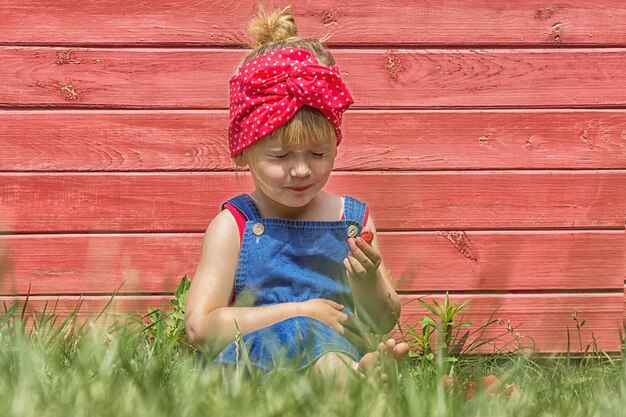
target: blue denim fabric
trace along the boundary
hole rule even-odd
[[[236,306],[262,306],[288,302],[298,302],[316,298],[333,300],[344,305],[346,314],[354,315],[354,306],[343,261],[349,250],[347,242],[349,225],[355,225],[360,233],[366,208],[365,204],[349,196],[344,197],[344,221],[302,221],[262,218],[251,197],[244,194],[227,201],[242,212],[247,219],[240,252],[235,284]],[[243,339],[251,364],[262,373],[285,367],[305,368],[326,352],[341,352],[356,360],[361,359],[357,349],[343,336],[328,326],[316,320],[301,316],[288,319],[245,335]],[[229,344],[215,359],[216,363],[244,365],[242,348],[236,340]],[[264,232],[258,237],[253,232],[253,226],[260,222],[264,227]]]

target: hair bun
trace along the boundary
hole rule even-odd
[[[298,31],[293,17],[290,11],[291,7],[288,6],[282,9],[277,9],[269,14],[265,11],[263,7],[259,6],[257,12],[253,17],[248,24],[248,31],[255,40],[253,47],[259,47],[267,44],[290,39],[297,39]]]

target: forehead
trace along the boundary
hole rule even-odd
[[[264,149],[280,149],[297,150],[318,149],[324,147],[331,147],[336,146],[336,141],[334,138],[324,139],[303,143],[293,143],[289,140],[285,140],[280,136],[275,136],[277,137],[267,138],[262,141]]]

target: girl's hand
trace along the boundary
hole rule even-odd
[[[360,237],[347,239],[350,249],[344,263],[348,276],[353,282],[371,281],[375,279],[382,259],[380,252],[370,244]]]
[[[301,315],[307,317],[317,320],[333,329],[345,337],[353,344],[360,347],[366,343],[364,338],[350,329],[355,329],[362,333],[371,333],[370,327],[358,320],[348,315],[343,312],[344,306],[331,300],[318,298],[305,301],[300,303],[301,307]]]

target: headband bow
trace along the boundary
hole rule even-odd
[[[286,123],[305,105],[319,109],[328,119],[333,126],[337,136],[337,145],[341,140],[341,121],[343,112],[353,103],[353,99],[336,66],[330,67],[319,65],[313,54],[307,50],[296,48],[283,48],[258,56],[241,67],[238,73],[230,79],[230,89],[229,146],[232,157]]]

